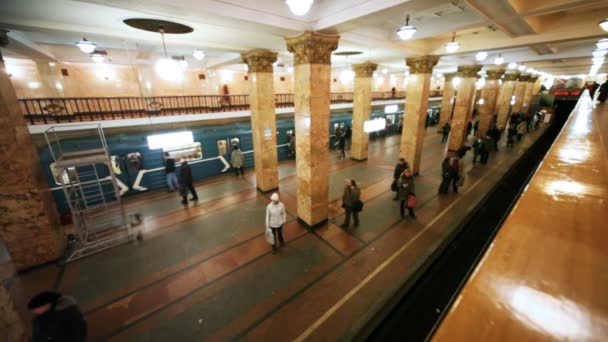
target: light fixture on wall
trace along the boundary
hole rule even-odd
[[[486,59],[488,55],[488,53],[484,51],[480,51],[482,52],[478,52],[475,57],[477,61],[482,61]]]
[[[195,50],[194,50],[192,54],[194,58],[200,61],[204,59],[205,58],[205,54],[203,50],[197,49]]]
[[[97,45],[87,40],[86,37],[83,37],[83,40],[80,41],[75,43],[76,46],[84,53],[90,54],[91,53],[95,51],[96,46]]]
[[[402,40],[407,40],[411,39],[416,32],[417,31],[414,25],[409,25],[410,14],[409,16],[409,13],[406,17],[406,25],[401,27],[397,32],[398,37]]]
[[[500,65],[504,62],[504,58],[499,53],[498,57],[496,57],[494,61],[495,65]]]
[[[285,1],[289,8],[292,13],[298,16],[302,16],[308,13],[314,1],[315,0],[287,0]]]
[[[513,69],[517,68],[517,63],[513,62],[512,62],[508,64],[507,68],[512,70]]]
[[[103,63],[106,55],[107,55],[107,52],[102,50],[94,50],[90,55],[91,59],[96,63]]]
[[[597,48],[600,49],[608,49],[608,38],[604,38],[602,39],[597,41],[596,44]]]
[[[178,62],[174,59],[167,56],[166,47],[164,39],[164,31],[161,27],[159,30],[163,46],[164,57],[158,60],[155,65],[155,69],[159,77],[164,80],[169,81],[177,81],[181,79],[182,71],[180,66]]]
[[[604,31],[608,31],[608,18],[603,20],[599,23],[599,25]]]
[[[454,31],[451,42],[445,44],[445,51],[448,53],[452,53],[456,52],[459,48],[461,43],[455,42],[455,35],[456,33]]]

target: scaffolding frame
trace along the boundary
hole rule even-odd
[[[74,224],[78,230],[76,246],[67,257],[66,263],[107,249],[131,241],[135,236],[121,200],[120,191],[113,168],[104,133],[100,124],[82,124],[66,126],[52,126],[44,132],[45,139],[54,162],[55,168],[61,180],[63,192],[72,214]],[[86,149],[68,152],[62,142],[66,135],[85,131],[94,131],[99,139],[98,146]],[[103,176],[103,172],[107,172],[108,176]]]

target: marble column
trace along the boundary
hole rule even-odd
[[[371,113],[371,108],[373,80],[372,76],[378,65],[369,63],[355,64],[352,66],[355,73],[354,88],[352,128],[351,159],[361,161],[367,159],[368,153],[369,134],[364,131],[364,122],[370,119]]]
[[[297,186],[297,210],[298,220],[311,228],[327,222],[328,212],[329,139],[331,60],[331,53],[338,48],[339,36],[322,34],[311,31],[307,31],[297,36],[285,38],[288,51],[294,54],[294,92],[295,114],[296,152]]]
[[[533,95],[533,89],[538,78],[538,76],[530,76],[530,77],[527,82],[523,99],[521,110],[523,112],[526,114],[530,112],[530,106]]]
[[[478,134],[483,137],[491,126],[491,123],[495,113],[500,86],[499,81],[504,73],[504,70],[486,70],[486,80],[484,88],[481,91],[481,96],[482,104],[479,104],[478,110],[479,116]]]
[[[522,74],[524,75],[520,75],[513,94],[514,98],[514,103],[512,107],[512,112],[521,112],[527,85],[530,75],[526,74]]]
[[[536,81],[534,83],[532,91],[532,94],[535,95],[540,93],[540,89],[542,85],[543,81],[544,80],[540,77],[538,77]]]
[[[405,115],[403,121],[403,127],[400,146],[400,157],[405,158],[409,164],[413,174],[417,174],[420,169],[422,151],[427,113],[431,79],[432,75],[432,70],[439,60],[439,56],[425,56],[416,58],[407,58],[406,63],[409,67],[410,74],[406,92],[407,96],[405,104]]]
[[[41,169],[41,164],[19,105],[15,91],[5,70],[5,66],[0,55],[0,125],[2,132],[0,139],[0,237],[10,256],[12,265],[0,265],[0,268],[10,267],[19,270],[55,260],[63,254],[65,245],[65,236],[58,225],[56,209],[44,176]]]
[[[52,66],[48,61],[37,61],[36,66],[42,85],[42,93],[47,97],[53,98],[64,97],[63,84],[63,80],[58,71],[55,62]]]
[[[511,112],[511,103],[512,99],[519,75],[516,71],[511,73],[507,72],[504,76],[504,80],[500,91],[500,95],[497,102],[497,110],[498,114],[497,123],[497,127],[504,130],[506,126],[509,116]]]
[[[452,152],[458,150],[465,142],[467,125],[471,118],[473,106],[473,102],[476,90],[477,73],[481,70],[482,65],[468,65],[464,66],[459,66],[458,71],[460,79],[460,83],[457,88],[456,100],[454,106],[454,111],[448,143],[448,150]]]
[[[264,193],[279,188],[277,145],[276,122],[273,69],[273,64],[277,59],[277,53],[266,50],[255,49],[241,54],[243,62],[248,65],[249,95],[251,114],[252,135],[253,139],[256,181],[257,188]]]
[[[438,132],[442,132],[442,128],[446,122],[450,122],[452,111],[454,92],[454,88],[451,80],[459,74],[455,73],[444,73],[445,79],[444,88],[442,98],[441,108],[438,125]]]

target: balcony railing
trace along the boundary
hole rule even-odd
[[[144,97],[53,98],[20,99],[19,102],[28,124],[44,124],[121,119],[144,118],[174,115],[237,111],[249,110],[249,95],[198,95],[196,96],[168,96]],[[275,94],[275,108],[287,108],[294,107],[294,94]],[[405,98],[405,92],[372,92],[372,101],[382,100],[401,99]],[[339,93],[331,93],[330,100],[332,104],[353,103],[353,92],[341,92]]]

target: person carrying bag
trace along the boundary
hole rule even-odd
[[[282,227],[286,220],[286,213],[284,205],[280,202],[278,193],[273,193],[271,197],[271,203],[267,206],[266,213],[266,228],[265,237],[267,242],[272,245],[272,253],[276,254],[278,248],[277,241],[282,248],[285,244],[282,232]]]
[[[415,189],[414,178],[409,168],[404,171],[399,179],[398,184],[399,189],[398,194],[400,202],[400,213],[402,218],[406,217],[405,216],[405,208],[407,203],[408,210],[410,218],[416,218],[414,210],[417,204]]]

